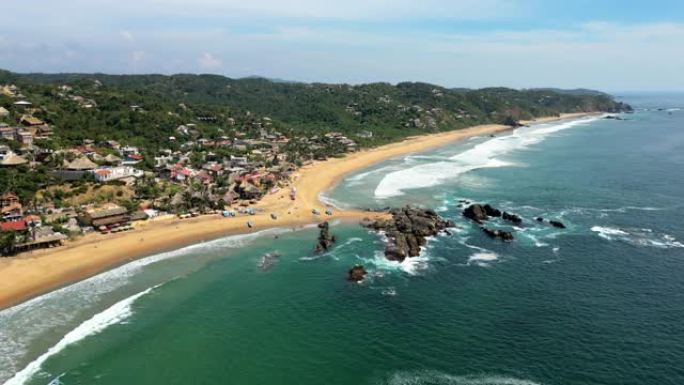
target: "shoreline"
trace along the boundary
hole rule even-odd
[[[137,259],[201,242],[208,241],[232,235],[251,233],[273,228],[299,228],[326,220],[359,221],[365,217],[376,218],[387,214],[353,210],[343,210],[335,209],[333,215],[314,216],[310,211],[315,208],[322,211],[327,206],[319,198],[320,194],[331,189],[347,175],[385,160],[440,147],[453,142],[475,136],[492,134],[510,130],[509,126],[491,124],[475,126],[456,130],[407,138],[401,141],[327,160],[315,162],[299,169],[292,184],[297,190],[297,200],[293,202],[285,191],[267,195],[253,207],[261,211],[258,215],[224,218],[218,215],[204,216],[184,220],[163,218],[137,223],[133,232],[102,235],[98,233],[91,233],[57,248],[33,251],[6,258],[0,258],[0,311],[47,292],[60,288]],[[521,122],[523,124],[538,124],[595,115],[600,113],[573,113]],[[245,225],[248,220],[255,224],[251,229]],[[278,220],[270,218],[271,213],[277,214]]]

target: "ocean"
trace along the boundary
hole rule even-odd
[[[684,94],[621,95],[637,112],[620,116],[626,120],[608,120],[598,117],[536,125],[489,137],[474,138],[435,150],[392,159],[347,177],[324,198],[339,207],[378,208],[408,204],[432,208],[457,223],[451,234],[430,239],[421,256],[399,263],[384,260],[382,237],[353,224],[334,223],[331,229],[339,241],[333,249],[320,255],[313,252],[317,228],[281,229],[230,237],[144,258],[0,312],[0,384],[462,384],[493,385],[684,384],[684,226],[680,215],[684,202]],[[490,239],[460,214],[460,199],[491,204],[524,217],[524,223],[516,227],[494,220],[490,226],[514,231],[515,242],[505,243]],[[345,281],[347,269],[360,262],[371,274],[361,285]],[[263,254],[276,251],[281,255],[266,271],[257,266]],[[568,229],[560,230],[534,220],[537,216],[564,221]]]

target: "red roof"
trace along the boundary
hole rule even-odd
[[[128,158],[135,160],[141,160],[145,158],[142,155],[138,154],[131,154],[127,156],[129,157]]]
[[[22,231],[27,229],[26,224],[26,222],[22,220],[23,221],[6,222],[0,223],[0,230],[4,232],[13,231]]]

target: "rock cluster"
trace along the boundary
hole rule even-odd
[[[549,220],[548,222],[551,226],[562,229],[565,229],[566,227],[563,223],[557,220]],[[544,222],[545,220],[545,219],[541,217],[537,217],[536,220],[539,222]]]
[[[455,226],[453,222],[442,218],[433,210],[429,209],[420,209],[407,206],[403,208],[391,210],[392,219],[388,220],[379,220],[375,221],[365,220],[362,223],[363,226],[376,231],[384,231],[388,239],[388,243],[385,250],[385,255],[388,260],[397,261],[402,261],[409,257],[414,257],[419,256],[421,246],[425,245],[427,237],[436,235],[441,232],[447,232],[447,228]]]
[[[483,205],[477,204],[471,204],[463,210],[463,215],[481,225],[490,218],[501,218],[516,224],[521,224],[523,220],[517,215],[502,211],[488,204]],[[512,241],[514,238],[512,232],[503,230],[491,229],[482,226],[481,228],[483,232],[492,238],[497,238],[506,241]]]
[[[367,274],[367,272],[363,266],[361,265],[355,265],[348,271],[348,275],[347,280],[353,282],[358,282],[362,281]]]
[[[330,233],[329,227],[329,223],[326,221],[318,225],[320,230],[317,244],[315,249],[317,253],[329,249],[336,240],[335,236]]]
[[[463,215],[481,225],[491,217],[499,217],[516,224],[522,224],[522,218],[514,214],[499,210],[488,204],[483,205],[477,204],[472,204],[463,211]]]
[[[514,238],[512,233],[508,231],[501,230],[495,229],[493,230],[488,228],[482,227],[483,232],[492,238],[498,238],[505,241],[512,241]]]

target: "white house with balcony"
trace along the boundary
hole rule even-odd
[[[122,179],[127,178],[139,178],[143,176],[144,172],[135,168],[127,166],[121,166],[119,167],[104,167],[93,170],[93,173],[96,180],[101,183],[105,183],[110,181]]]

